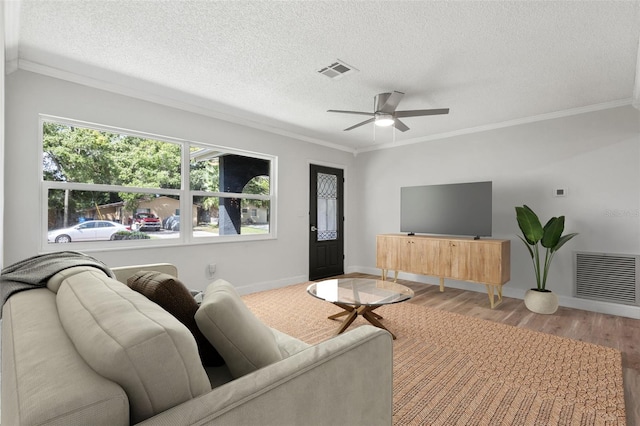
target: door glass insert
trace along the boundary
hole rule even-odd
[[[338,222],[337,214],[338,210],[337,201],[338,193],[337,176],[331,174],[317,173],[317,237],[318,241],[336,240],[338,236],[337,226]]]

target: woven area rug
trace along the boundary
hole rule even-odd
[[[398,337],[394,342],[394,425],[625,425],[625,414],[621,358],[621,353],[614,349],[429,308],[406,302],[379,308],[376,312],[385,318],[381,321]],[[243,296],[250,309],[267,324],[311,344],[331,338],[339,325],[338,321],[326,319],[329,315],[340,312],[340,308],[306,294],[307,283]],[[369,323],[359,317],[350,328]]]

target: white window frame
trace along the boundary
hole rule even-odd
[[[183,139],[60,117],[49,115],[39,114],[39,148],[38,177],[40,184],[40,252],[52,252],[66,250],[100,251],[156,247],[268,240],[277,238],[277,174],[278,156],[265,154],[197,141],[191,141]],[[73,183],[45,180],[42,158],[43,150],[43,126],[45,122],[54,122],[65,125],[79,127],[178,144],[182,147],[181,182],[181,189],[165,189],[97,184]],[[103,192],[122,192],[175,195],[180,197],[180,215],[191,219],[180,222],[180,237],[165,239],[137,240],[119,241],[115,243],[111,241],[76,242],[67,244],[55,244],[47,242],[48,222],[48,194],[50,189],[66,189]],[[190,165],[190,147],[209,148],[229,154],[261,159],[269,161],[269,195],[246,194],[222,192],[194,191],[190,189],[189,173]],[[264,234],[216,235],[194,237],[192,221],[193,213],[193,200],[194,196],[236,198],[269,201],[269,232]]]

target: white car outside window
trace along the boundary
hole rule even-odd
[[[125,231],[128,229],[123,225],[115,222],[100,220],[91,220],[71,227],[50,231],[48,233],[48,243],[63,243],[83,241],[112,240],[118,231]]]

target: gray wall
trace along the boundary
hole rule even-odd
[[[608,310],[618,313],[624,310],[632,316],[640,317],[640,311],[616,305],[596,304],[573,299],[573,251],[640,254],[640,111],[627,106],[454,137],[358,154],[355,165],[355,198],[351,200],[362,220],[351,225],[352,240],[357,240],[358,250],[351,252],[351,264],[354,269],[375,273],[375,235],[381,233],[396,233],[400,231],[400,187],[405,186],[491,180],[493,184],[493,237],[512,240],[511,280],[504,290],[507,295],[522,297],[527,289],[536,286],[529,254],[517,236],[519,231],[515,217],[515,206],[527,204],[545,221],[552,216],[566,215],[565,231],[581,233],[556,254],[547,286],[561,296],[561,304],[597,310]],[[484,286],[468,283],[451,282],[447,285],[484,291]],[[561,198],[553,196],[555,188],[568,188],[568,196]],[[405,276],[426,282],[437,283],[435,278]]]

